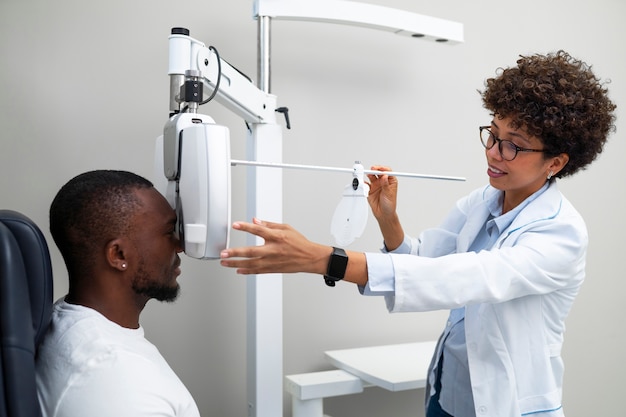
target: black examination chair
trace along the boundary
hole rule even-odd
[[[40,229],[26,216],[11,210],[0,210],[0,396],[0,417],[41,417],[41,412],[37,396],[35,381],[35,364],[36,350],[49,324],[52,307],[53,288],[51,263],[48,246]]]

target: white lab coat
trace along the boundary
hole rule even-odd
[[[493,249],[475,253],[467,251],[488,216],[488,203],[501,196],[501,192],[489,186],[475,191],[459,201],[440,228],[427,230],[417,239],[413,239],[412,252],[413,256],[391,253],[395,279],[394,296],[386,296],[387,306],[392,312],[437,310],[466,306],[465,325],[468,358],[476,416],[515,417],[552,410],[546,416],[564,416],[561,403],[563,370],[561,354],[565,319],[584,279],[585,261],[588,238],[584,221],[568,200],[564,198],[553,181],[545,191],[523,209],[498,239]]]

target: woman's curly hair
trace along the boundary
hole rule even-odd
[[[496,77],[487,79],[485,83],[486,89],[481,93],[484,107],[499,117],[512,119],[512,128],[524,128],[528,133],[541,139],[546,151],[544,155],[550,157],[565,153],[569,155],[569,163],[555,176],[562,177],[571,175],[587,166],[601,153],[609,133],[615,129],[613,112],[617,106],[608,98],[608,90],[593,73],[589,65],[572,57],[563,50],[545,55],[520,56],[516,67],[498,69]]]

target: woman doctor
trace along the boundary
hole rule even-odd
[[[254,219],[252,223],[236,222],[232,228],[260,236],[266,242],[260,246],[226,249],[222,254],[221,264],[244,274],[309,272],[323,275],[330,286],[340,279],[356,283],[364,294],[384,295],[390,312],[451,309],[449,319],[440,339],[430,367],[426,395],[426,415],[465,417],[481,416],[514,417],[528,415],[552,417],[563,416],[562,399],[563,365],[561,355],[565,319],[584,279],[588,234],[583,219],[558,189],[556,179],[572,175],[587,166],[600,153],[610,131],[614,129],[614,108],[606,88],[584,63],[561,51],[545,55],[521,56],[514,67],[499,70],[496,77],[488,79],[482,94],[483,104],[493,115],[490,124],[479,128],[481,142],[485,149],[489,184],[460,199],[439,227],[423,231],[417,239],[406,235],[396,214],[397,178],[388,175],[370,176],[370,191],[368,199],[385,241],[382,253],[356,253],[311,242],[290,226]],[[383,166],[373,166],[372,170],[390,170]]]

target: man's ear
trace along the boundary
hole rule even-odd
[[[120,238],[115,239],[107,243],[105,250],[106,257],[106,261],[109,266],[120,271],[126,271],[129,265],[127,257],[127,240]]]

